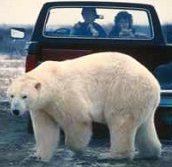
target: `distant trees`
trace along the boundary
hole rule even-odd
[[[13,56],[16,57],[25,56],[26,54],[26,49],[25,51],[26,44],[30,39],[32,33],[33,27],[32,25],[0,25],[0,55],[3,54],[7,54],[11,56],[12,58]],[[10,29],[13,27],[25,28],[26,33],[26,37],[23,39],[18,39],[16,40],[11,38],[10,35]],[[172,24],[168,24],[170,25],[164,25],[162,28],[164,32],[165,37],[167,42],[172,43]]]

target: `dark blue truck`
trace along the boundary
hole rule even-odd
[[[159,137],[162,139],[168,139],[172,138],[172,45],[167,44],[160,22],[154,7],[148,4],[132,3],[124,3],[105,1],[104,2],[100,1],[69,1],[69,2],[58,1],[56,2],[51,2],[44,4],[37,19],[31,39],[29,43],[28,52],[26,63],[26,71],[32,70],[34,68],[43,61],[50,60],[55,60],[59,61],[76,58],[91,53],[109,51],[125,53],[132,56],[148,68],[156,77],[159,81],[162,89],[161,98],[161,102],[155,116],[155,122]],[[96,17],[94,21],[101,26],[105,33],[106,34],[102,36],[86,33],[74,33],[75,28],[84,23],[83,8],[92,8]],[[132,27],[133,36],[126,35],[120,36],[110,34],[116,24],[117,17],[121,12],[130,14],[130,23]],[[99,135],[103,134],[101,127],[97,134]],[[86,14],[91,14],[91,11]],[[95,125],[96,128],[100,126]]]

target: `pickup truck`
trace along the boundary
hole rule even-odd
[[[155,116],[155,123],[158,134],[161,139],[168,139],[172,138],[172,45],[167,44],[158,16],[154,7],[148,4],[132,3],[122,3],[109,1],[71,1],[67,2],[60,1],[58,2],[49,2],[44,4],[41,10],[36,23],[34,29],[28,48],[28,54],[26,60],[26,72],[31,70],[44,61],[48,60],[63,61],[63,60],[76,58],[90,53],[107,51],[120,52],[130,55],[147,67],[155,76],[158,79],[161,86],[161,102]],[[80,27],[84,22],[85,17],[83,10],[85,8],[92,8],[96,17],[94,20],[104,31],[105,35],[95,35],[87,33],[75,33],[76,27]],[[126,35],[120,36],[114,35],[110,35],[113,28],[117,22],[117,15],[122,12],[130,15],[130,22],[133,33],[133,36]],[[93,14],[89,10],[86,15]],[[94,125],[97,129],[100,126]],[[102,133],[102,128],[98,132]]]

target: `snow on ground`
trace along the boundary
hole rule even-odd
[[[2,101],[6,100],[6,91],[9,85],[10,81],[10,79],[13,79],[17,77],[25,72],[25,57],[19,58],[13,58],[7,55],[0,55],[0,101]]]
[[[83,154],[81,153],[76,154],[67,148],[64,144],[64,139],[62,136],[62,141],[59,147],[56,151],[51,161],[46,163],[41,162],[29,157],[33,155],[35,150],[33,149],[35,145],[35,141],[33,135],[27,133],[27,117],[14,117],[7,112],[9,111],[0,111],[0,123],[1,121],[0,128],[0,167],[163,167],[172,167],[172,142],[168,142],[167,144],[163,145],[163,150],[161,159],[151,159],[147,160],[141,159],[136,159],[133,161],[121,160],[123,161],[118,161],[107,159],[101,159],[101,154],[108,152],[109,144],[109,140],[106,138],[93,138],[89,146],[84,150]]]

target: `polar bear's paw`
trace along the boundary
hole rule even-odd
[[[38,153],[32,153],[34,154],[30,154],[26,159],[25,157],[25,161],[38,161],[47,162],[51,159],[50,158],[42,155]]]

